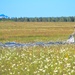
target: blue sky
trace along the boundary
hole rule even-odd
[[[10,17],[54,17],[69,16],[75,16],[75,0],[0,0],[0,14],[4,14]]]

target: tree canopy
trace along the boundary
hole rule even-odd
[[[75,17],[21,17],[19,18],[15,17],[13,18],[0,18],[0,21],[8,21],[21,22],[75,22]]]

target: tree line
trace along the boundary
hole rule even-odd
[[[27,17],[22,17],[18,18],[17,17],[13,18],[0,18],[0,21],[8,21],[21,22],[75,22],[75,17],[29,17],[31,18]]]

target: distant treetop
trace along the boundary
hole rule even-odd
[[[9,21],[22,22],[75,22],[75,16],[69,17],[18,17],[20,18],[15,17],[11,18],[3,14],[1,14],[0,17],[0,21],[7,21],[11,20]]]

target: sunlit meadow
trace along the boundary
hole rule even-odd
[[[35,42],[44,41],[46,42],[49,41],[47,42],[51,41],[55,41],[66,40],[71,33],[73,32],[74,28],[73,28],[75,24],[75,22],[0,22],[0,41],[3,42],[10,41],[23,42],[27,43],[28,42]]]
[[[10,48],[11,47],[0,47],[0,75],[75,75],[75,44],[66,44],[62,45],[55,45],[47,47],[40,46],[28,47],[16,47],[18,48],[14,47]],[[9,41],[24,42],[22,43],[29,42],[37,42],[44,41],[46,42],[53,41],[66,40],[68,37],[73,31],[73,27],[75,23],[70,23],[72,22],[68,23],[68,22],[66,23],[62,22],[64,23],[57,22],[59,23],[53,23],[55,22],[49,23],[37,23],[33,22],[35,23],[29,22],[31,23],[17,22],[1,22],[0,25],[0,41],[4,43],[5,42]]]
[[[23,48],[25,47],[19,48],[6,48],[6,49],[2,47],[1,49],[0,47],[0,75],[75,75],[75,46],[73,45],[69,45],[65,44],[67,45],[62,45],[46,47],[35,47]]]

